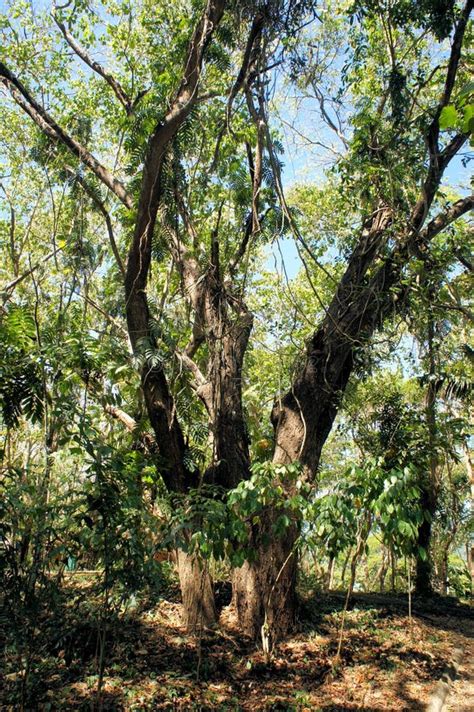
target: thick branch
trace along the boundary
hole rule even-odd
[[[148,274],[150,266],[152,238],[162,193],[161,176],[163,161],[169,143],[183,124],[197,100],[199,83],[205,51],[223,14],[226,0],[208,0],[206,8],[193,33],[189,46],[182,81],[169,110],[150,137],[143,172],[135,229],[128,256],[125,283],[127,321],[130,338],[134,351],[139,351],[141,339],[151,339],[149,328],[150,315],[146,294]],[[189,471],[184,461],[185,443],[165,374],[161,368],[149,368],[146,364],[142,372],[142,385],[147,409],[165,465],[161,471],[166,484],[172,490],[184,491],[195,482],[194,473]]]
[[[135,419],[119,407],[108,404],[104,405],[105,412],[123,425],[127,430],[129,432],[137,436],[136,442],[140,450],[144,451],[146,453],[156,453],[157,449],[157,444],[151,433],[147,432],[137,432],[138,424]]]
[[[423,244],[429,243],[432,239],[449,225],[474,208],[474,195],[469,195],[457,201],[446,210],[440,213],[432,220],[428,224],[420,234],[419,241]]]
[[[203,15],[196,27],[190,42],[183,79],[168,113],[158,125],[150,138],[144,168],[136,222],[133,240],[129,252],[125,283],[127,299],[130,334],[133,343],[147,334],[148,308],[144,304],[144,297],[151,255],[151,242],[161,194],[161,183],[160,179],[163,159],[169,142],[183,124],[197,99],[197,92],[205,50],[211,39],[213,32],[220,21],[224,10],[225,0],[210,0]],[[142,303],[140,307],[141,317],[132,305],[135,299]]]
[[[6,87],[17,104],[28,114],[44,133],[52,139],[60,142],[64,145],[102,181],[121,201],[128,208],[132,208],[132,199],[121,182],[113,176],[111,172],[100,163],[89,151],[57,124],[54,120],[32,96],[20,81],[4,64],[0,61],[0,81]]]
[[[373,264],[390,221],[390,213],[382,210],[360,241],[353,254],[324,320],[308,343],[306,360],[291,389],[274,407],[272,418],[276,433],[275,461],[285,462],[300,459],[314,477],[323,446],[337,413],[341,396],[344,391],[353,368],[354,354],[357,348],[366,346],[371,336],[391,310],[401,307],[402,299],[394,300],[393,288],[399,284],[412,251],[426,249],[430,241],[446,227],[474,207],[472,195],[458,201],[445,211],[436,216],[421,232],[406,231],[405,235],[400,235],[397,245],[366,284],[367,269]]]
[[[137,423],[135,419],[120,408],[109,404],[104,405],[104,411],[114,418],[122,423],[129,432],[134,432],[137,427]]]
[[[459,62],[461,55],[463,41],[470,14],[474,6],[474,0],[467,0],[466,4],[463,9],[454,34],[443,93],[438,110],[438,119],[443,107],[447,105],[450,101],[456,78]]]

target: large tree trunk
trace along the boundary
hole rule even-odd
[[[168,111],[157,124],[149,139],[144,163],[134,231],[129,248],[125,278],[126,314],[129,337],[135,354],[142,355],[145,345],[148,349],[156,347],[156,341],[150,326],[150,312],[147,295],[147,286],[151,261],[153,235],[158,212],[163,196],[162,175],[164,158],[171,142],[189,115],[196,102],[205,51],[222,18],[226,4],[225,0],[210,0],[196,25],[189,44],[182,80]],[[149,418],[154,431],[161,458],[160,473],[169,491],[185,492],[198,484],[197,472],[185,463],[186,443],[177,415],[174,401],[163,368],[146,362],[142,369],[142,388]],[[181,552],[178,556],[178,567],[182,593],[185,622],[188,628],[193,629],[201,625],[212,625],[216,619],[211,582],[207,574],[202,573],[196,560]]]
[[[188,554],[179,549],[176,555],[183,607],[183,621],[188,631],[193,632],[212,627],[216,624],[217,617],[214,599],[213,585],[206,561],[199,560],[196,556]]]
[[[353,368],[355,350],[367,345],[373,333],[394,306],[393,287],[400,283],[404,268],[414,252],[426,251],[429,241],[472,204],[472,199],[456,202],[449,211],[433,220],[422,230],[446,167],[467,139],[467,134],[458,134],[441,150],[439,144],[439,118],[444,106],[449,103],[460,58],[462,42],[472,6],[468,1],[460,17],[454,34],[444,91],[436,112],[425,136],[429,150],[429,162],[419,199],[413,207],[407,223],[407,229],[398,235],[395,245],[387,254],[386,246],[393,217],[391,206],[382,200],[365,222],[359,239],[321,325],[308,342],[305,361],[290,389],[275,405],[272,415],[276,442],[274,461],[282,463],[301,461],[307,480],[314,481],[319,464],[322,448],[332,427],[344,391]],[[265,550],[259,549],[258,557],[263,560]]]
[[[209,393],[206,405],[210,416],[210,423],[213,439],[213,452],[212,463],[205,475],[205,479],[221,486],[227,490],[235,487],[244,479],[248,478],[250,471],[249,440],[246,427],[242,401],[242,376],[243,362],[253,323],[253,317],[242,301],[232,304],[230,296],[226,294],[218,278],[217,282],[212,284],[207,295],[208,305],[206,311],[209,329],[207,338],[210,355],[208,370]]]
[[[423,597],[429,597],[433,595],[432,578],[432,563],[431,556],[428,554],[431,541],[431,522],[425,519],[418,529],[418,546],[423,548],[426,552],[426,557],[423,557],[418,554],[416,558],[416,570],[415,595]]]
[[[303,465],[305,478],[313,480],[319,464],[322,448],[328,436],[337,413],[341,396],[347,384],[353,365],[352,351],[353,343],[350,330],[355,328],[353,315],[347,312],[353,291],[349,277],[365,274],[374,251],[381,238],[380,233],[388,224],[390,217],[388,213],[381,218],[379,214],[373,231],[364,232],[359,246],[355,252],[331,306],[338,313],[325,320],[308,344],[306,363],[295,381],[291,390],[275,403],[272,414],[276,445],[273,460],[277,464],[285,465],[298,461]],[[280,542],[271,536],[271,522],[266,521],[260,525],[253,542],[257,554],[255,564],[247,563],[240,574],[236,574],[234,598],[241,628],[253,636],[257,635],[265,621],[268,625],[273,639],[283,636],[290,630],[295,618],[296,602],[296,553],[294,549],[298,534],[297,527]],[[281,485],[290,493],[292,484],[282,481]],[[248,599],[246,604],[242,603],[244,596]]]
[[[256,560],[246,563],[234,572],[233,581],[233,605],[237,614],[240,627],[243,632],[255,639],[261,637],[263,645],[271,649],[275,641],[285,635],[294,625],[296,613],[296,583],[297,553],[295,546],[298,535],[298,527],[292,524],[281,538],[274,535],[273,526],[277,515],[273,512],[266,512],[258,529],[254,534],[252,543],[257,553]]]

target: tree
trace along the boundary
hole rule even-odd
[[[38,146],[49,155],[57,180],[81,186],[92,208],[101,216],[124,290],[122,308],[140,375],[143,397],[159,455],[159,473],[170,492],[185,493],[204,482],[228,491],[250,476],[251,462],[241,383],[254,318],[247,305],[247,278],[255,250],[278,229],[295,235],[301,248],[316,260],[283,193],[277,132],[270,125],[269,80],[274,64],[289,66],[293,77],[302,66],[302,83],[314,79],[314,64],[295,49],[312,11],[312,3],[274,1],[255,3],[210,0],[169,9],[144,2],[136,11],[114,19],[115,6],[105,3],[105,18],[79,3],[54,10],[52,19],[30,16],[28,40],[16,46],[14,27],[6,26],[0,77],[12,100],[36,123]],[[306,484],[315,485],[320,457],[359,352],[366,347],[377,328],[405,301],[403,281],[408,263],[428,251],[435,236],[473,207],[472,196],[463,197],[433,216],[443,174],[468,139],[471,120],[465,106],[466,71],[462,58],[472,1],[461,7],[452,2],[399,3],[359,2],[341,19],[342,27],[353,27],[349,42],[350,58],[344,80],[354,107],[347,153],[338,165],[341,202],[350,206],[352,235],[346,267],[306,345],[304,356],[286,392],[278,395],[272,409],[274,484],[290,500],[297,485],[291,465],[300,463]],[[234,573],[234,602],[243,630],[255,636],[263,627],[276,637],[292,626],[295,610],[296,551],[301,521],[289,511],[284,536],[275,536],[279,508],[266,507],[251,527],[250,544],[256,554]],[[170,286],[182,291],[184,308],[174,311],[184,321],[169,350],[185,371],[177,379],[199,418],[208,423],[212,456],[202,468],[191,458],[176,395],[163,356],[163,345],[170,342],[169,322],[162,316]],[[210,578],[191,550],[177,555],[188,627],[212,624],[216,618]],[[104,29],[118,69],[116,74],[93,59],[93,48]],[[52,46],[52,37],[61,37],[87,72],[87,85]],[[428,42],[451,38],[445,69],[437,67]],[[47,38],[40,66],[32,73],[29,56],[43,26]],[[152,262],[169,255],[168,282],[152,275]],[[50,73],[51,109],[37,91]],[[331,123],[324,100],[324,83],[319,82],[317,98],[323,117]],[[330,6],[319,19],[324,32],[332,32]],[[125,183],[120,154],[129,160],[129,180]],[[128,255],[124,261],[116,236],[117,225]],[[75,90],[75,105],[61,89],[66,84]],[[156,290],[160,303],[152,310],[149,294]]]

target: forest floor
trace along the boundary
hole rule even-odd
[[[157,602],[137,605],[136,609],[98,626],[97,609],[94,618],[95,582],[82,576],[71,576],[65,589],[62,623],[53,616],[38,620],[32,633],[35,638],[26,682],[12,647],[7,648],[0,704],[1,711],[22,709],[33,710],[286,710],[391,712],[424,710],[438,681],[458,646],[464,651],[458,680],[454,683],[446,709],[453,711],[474,710],[474,610],[451,599],[439,599],[423,606],[415,601],[413,619],[408,619],[406,598],[385,594],[355,594],[347,614],[340,664],[334,664],[344,597],[343,593],[309,595],[303,602],[297,632],[277,646],[270,662],[227,621],[217,632],[207,631],[200,637],[187,637],[181,623],[179,599],[175,592]],[[103,651],[104,672],[100,697],[98,693],[98,659]]]

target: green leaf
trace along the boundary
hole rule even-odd
[[[464,111],[461,128],[464,133],[473,133],[474,129],[473,121],[474,117],[474,104],[468,104],[464,109]]]
[[[398,524],[398,529],[400,533],[404,536],[411,536],[412,532],[411,528],[408,522],[403,521],[399,521]]]
[[[423,561],[427,561],[427,554],[426,549],[425,549],[421,546],[418,547],[418,552],[420,557]]]
[[[441,129],[446,129],[453,128],[457,124],[458,120],[458,114],[456,108],[452,105],[448,105],[442,108],[439,120],[439,125]]]

